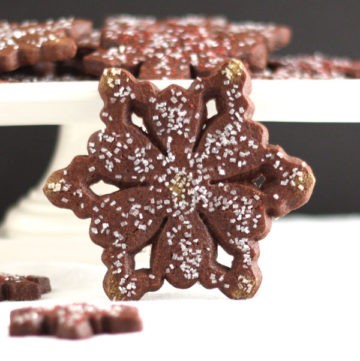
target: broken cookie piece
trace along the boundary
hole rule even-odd
[[[15,301],[36,300],[40,298],[42,294],[47,293],[51,291],[50,281],[48,277],[34,276],[26,276],[12,275],[0,273],[0,301]]]

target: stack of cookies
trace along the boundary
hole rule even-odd
[[[56,75],[58,66],[65,66],[68,61],[76,59],[81,54],[87,51],[92,33],[92,22],[70,18],[68,19],[51,20],[41,23],[33,21],[31,22],[27,21],[19,24],[5,21],[0,21],[0,69],[2,80],[15,81],[39,78],[47,76],[51,77]]]
[[[271,79],[306,78],[353,78],[360,77],[360,63],[345,59],[330,59],[317,54],[310,56],[275,58],[270,57],[273,52],[287,45],[291,38],[291,30],[286,26],[248,22],[232,23],[221,17],[201,17],[191,16],[160,20],[150,17],[114,16],[105,19],[102,30],[94,30],[91,21],[76,19],[60,19],[55,21],[12,23],[5,21],[0,22],[0,81],[45,81],[98,79],[106,67],[120,67],[126,69],[139,79],[187,79],[208,75],[218,65],[224,61],[234,58],[243,61],[256,78]]]

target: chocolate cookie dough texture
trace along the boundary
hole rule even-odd
[[[311,195],[315,181],[311,169],[304,161],[287,155],[281,147],[269,144],[267,128],[251,120],[254,108],[248,97],[251,87],[248,71],[242,62],[234,60],[222,64],[208,77],[196,79],[188,90],[174,84],[161,91],[148,81],[138,81],[127,71],[117,68],[105,69],[98,88],[105,105],[100,115],[107,128],[92,135],[88,143],[88,155],[75,157],[69,166],[50,175],[44,188],[45,194],[55,206],[72,209],[79,218],[91,218],[90,238],[104,249],[103,260],[108,269],[104,282],[105,293],[113,300],[132,300],[141,298],[145,293],[159,289],[165,279],[177,288],[187,288],[198,282],[207,288],[217,288],[227,296],[235,299],[252,297],[260,285],[261,275],[257,262],[259,254],[258,241],[269,233],[272,217],[282,216],[306,203]],[[136,254],[151,244],[150,269],[136,269],[134,259]],[[101,180],[118,187],[118,191],[103,195],[96,195],[89,186]],[[234,258],[229,268],[217,262],[217,250],[219,246]],[[217,114],[208,118],[206,103],[212,99],[216,101]],[[133,124],[131,119],[133,112],[144,120],[144,130]]]
[[[35,64],[43,62],[64,60],[69,59],[74,57],[77,51],[77,42],[92,33],[92,23],[88,21],[70,18],[70,19],[49,20],[41,23],[33,21],[29,21],[21,23],[10,23],[6,21],[0,22],[0,72],[6,72],[11,71],[23,66]]]
[[[94,30],[89,34],[87,34],[81,37],[77,42],[78,49],[78,53],[81,57],[90,53],[100,48],[100,40],[101,34],[100,30]]]
[[[268,65],[266,69],[260,72],[252,72],[252,78],[263,79],[277,79],[281,80],[288,79],[325,79],[348,78],[360,78],[360,61],[356,61],[345,58],[327,57],[321,54],[317,53],[311,55],[289,56],[269,59]]]
[[[272,52],[287,45],[291,37],[291,30],[285,26],[249,22],[237,23],[228,22],[224,17],[212,17],[190,16],[159,20],[149,17],[115,16],[106,19],[103,27],[99,30],[92,30],[91,22],[78,19],[69,19],[51,20],[41,23],[28,21],[18,24],[0,21],[0,82],[68,81],[97,79],[106,67],[122,67],[141,79],[186,79],[206,76],[220,63],[231,58],[239,59],[246,63],[252,73],[252,77],[258,79],[315,79],[360,78],[360,62],[344,58],[327,57],[320,54],[278,57],[268,57]]]
[[[229,23],[223,18],[189,17],[160,20],[125,16],[107,18],[102,30],[101,41],[102,48],[84,58],[84,70],[90,74],[101,75],[104,68],[113,66],[125,68],[141,79],[188,79],[198,75],[203,76],[207,75],[219,64],[227,59],[233,58],[240,59],[248,64],[252,70],[260,70],[266,68],[268,54],[288,44],[292,34],[288,27],[270,24],[244,23]]]
[[[50,281],[47,277],[33,276],[28,276],[12,275],[0,273],[0,301],[15,301],[36,300],[40,298],[42,294],[47,293],[51,291]]]
[[[142,322],[137,309],[135,307],[119,305],[112,305],[109,310],[104,310],[88,304],[72,304],[64,306],[58,306],[49,309],[43,308],[23,308],[12,311],[10,317],[10,325],[9,332],[11,336],[53,336],[65,339],[82,339],[91,337],[98,334],[111,334],[142,331]]]

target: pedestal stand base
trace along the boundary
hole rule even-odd
[[[44,177],[35,188],[31,191],[8,211],[1,229],[2,235],[9,239],[19,239],[48,238],[50,241],[67,237],[84,239],[88,238],[88,234],[89,220],[82,220],[77,218],[71,211],[55,207],[48,201],[43,193],[42,188],[48,175],[55,170],[60,169],[68,165],[71,161],[73,157],[79,154],[87,154],[86,147],[89,136],[101,127],[101,123],[97,122],[91,122],[90,125],[81,123],[76,125],[62,125],[59,129],[58,139],[54,155],[46,172]]]

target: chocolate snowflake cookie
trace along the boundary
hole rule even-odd
[[[224,18],[189,17],[158,20],[151,18],[147,18],[124,16],[106,18],[102,33],[101,44],[103,48],[85,57],[84,62],[85,71],[90,74],[101,75],[104,68],[109,67],[123,67],[142,79],[184,78],[188,79],[198,75],[204,76],[209,74],[214,68],[225,60],[231,58],[236,58],[245,62],[254,70],[264,69],[266,67],[268,54],[279,48],[284,47],[290,40],[291,32],[288,27],[271,24],[251,23],[230,23]]]
[[[18,24],[5,21],[0,22],[0,72],[6,72],[14,70],[22,66],[36,64],[42,62],[64,60],[69,59],[75,56],[77,49],[76,41],[81,39],[91,34],[92,28],[92,23],[87,20],[69,19],[50,20],[40,23],[33,21],[29,21]]]
[[[12,311],[10,317],[10,325],[9,332],[11,336],[25,336],[29,335],[38,336],[55,336],[59,338],[72,339],[79,339],[88,338],[96,334],[134,332],[142,330],[142,322],[136,307],[117,305],[112,305],[109,310],[104,310],[88,304],[72,304],[64,306],[56,306],[50,309],[42,308],[23,308]]]
[[[251,77],[259,79],[325,79],[348,78],[360,78],[360,61],[346,58],[329,57],[318,53],[310,55],[287,56],[269,59],[267,69],[260,72],[253,72]]]
[[[196,79],[188,90],[174,84],[160,91],[151,83],[138,81],[126,71],[118,68],[105,69],[98,88],[105,105],[100,115],[107,128],[92,135],[88,144],[89,155],[76,157],[67,168],[54,172],[48,179],[43,191],[55,206],[72,209],[80,218],[91,218],[90,235],[94,242],[104,248],[103,259],[108,269],[104,282],[105,293],[113,300],[140,299],[145,292],[158,290],[165,279],[177,288],[187,288],[198,282],[208,288],[217,287],[230,298],[246,298],[254,295],[261,282],[261,274],[257,264],[259,252],[258,243],[269,231],[272,217],[282,216],[306,203],[311,195],[315,180],[310,167],[299,159],[288,156],[282,148],[268,144],[268,133],[265,127],[251,120],[254,108],[248,97],[251,87],[250,78],[242,62],[235,60],[223,64],[208,77]],[[150,269],[135,269],[134,256],[149,244],[151,248]],[[89,187],[100,180],[118,187],[119,191],[99,196]],[[233,258],[231,268],[217,262],[217,246],[223,247]],[[215,99],[217,114],[208,117],[207,102]],[[133,113],[142,118],[144,124],[141,128],[131,122]]]
[[[42,294],[47,293],[51,291],[50,280],[46,277],[34,276],[30,276],[11,275],[3,273],[0,273],[0,301],[6,301],[4,300],[14,301],[35,300],[40,298]]]

